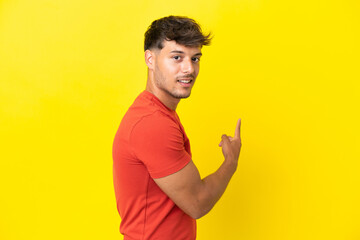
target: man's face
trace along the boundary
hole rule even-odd
[[[178,44],[174,41],[164,41],[163,44],[164,47],[160,50],[155,50],[155,55],[154,74],[155,86],[164,93],[170,97],[179,99],[189,97],[193,86],[199,71],[199,62],[201,55],[201,47],[188,47]]]

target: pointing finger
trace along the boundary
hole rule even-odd
[[[238,119],[236,127],[235,132],[234,138],[240,138],[240,131],[241,123],[241,119]]]

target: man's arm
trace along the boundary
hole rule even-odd
[[[158,186],[173,200],[175,204],[191,217],[196,219],[201,217],[208,213],[223,194],[232,176],[236,172],[241,146],[240,129],[241,121],[239,118],[236,128],[234,138],[224,135],[222,136],[222,140],[220,144],[225,159],[224,161],[217,171],[201,180],[198,170],[191,160],[184,168],[177,172],[166,177],[154,179]]]

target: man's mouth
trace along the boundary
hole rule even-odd
[[[192,79],[180,79],[176,81],[179,81],[177,82],[184,83],[191,83],[192,81]]]

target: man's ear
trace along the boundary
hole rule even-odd
[[[154,67],[155,56],[155,52],[154,52],[150,50],[146,50],[145,53],[145,59],[146,65],[147,65],[149,69],[153,69]]]

